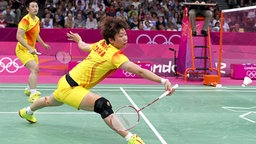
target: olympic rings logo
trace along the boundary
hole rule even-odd
[[[17,62],[18,58],[15,58],[13,61],[11,58],[7,57],[4,57],[0,59],[0,73],[6,70],[8,73],[14,73],[18,71],[18,69],[22,68],[23,67],[25,66],[23,65],[19,65]]]
[[[122,73],[127,77],[135,77],[137,75],[134,74],[123,70]]]
[[[246,75],[250,78],[256,78],[256,71],[246,71]]]
[[[146,34],[142,34],[138,36],[136,40],[136,44],[138,44],[140,39],[143,39],[141,38],[146,37],[148,40],[149,41],[145,44],[158,44],[156,40],[158,38],[163,38],[164,40],[165,41],[161,44],[169,44],[174,45],[174,44],[171,40],[176,37],[181,38],[181,36],[176,34],[170,36],[169,39],[164,35],[162,34],[158,34],[153,37],[153,39],[150,39],[152,38],[148,35]]]

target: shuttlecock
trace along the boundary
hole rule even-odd
[[[242,86],[244,87],[252,83],[252,81],[249,77],[245,76],[243,82]]]
[[[218,88],[222,88],[222,84],[218,84],[214,87]]]

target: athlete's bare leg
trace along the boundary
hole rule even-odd
[[[89,92],[84,98],[81,103],[79,107],[79,109],[82,109],[88,111],[94,111],[94,105],[97,99],[101,98],[102,97],[91,92]],[[110,121],[112,116],[114,115],[112,114],[110,115],[104,119],[105,123],[112,129],[115,131]],[[116,131],[117,133],[123,137],[124,137],[130,132],[128,131]]]
[[[32,104],[31,103],[30,109],[33,111],[35,111],[45,107],[52,106],[59,106],[64,104],[58,101],[54,98],[53,94],[52,94],[49,96],[41,97],[41,98],[37,100]]]
[[[36,89],[38,77],[39,67],[37,63],[33,60],[32,60],[28,62],[27,62],[25,66],[30,70],[30,73],[28,79],[28,84],[31,90],[32,89]]]

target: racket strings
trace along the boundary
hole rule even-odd
[[[60,62],[64,64],[66,64],[70,62],[72,58],[70,54],[68,52],[60,51],[56,53],[56,59]]]
[[[156,99],[149,103],[145,106],[138,110],[135,107],[131,106],[125,106],[118,109],[114,114],[112,119],[111,120],[113,128],[118,131],[122,131],[129,130],[133,128],[139,123],[140,117],[139,112],[149,106],[173,92],[175,92],[172,90],[170,91],[166,91]],[[176,84],[171,88],[174,89],[174,90],[179,87],[179,86],[180,85]]]
[[[139,115],[137,111],[135,109],[128,106],[126,107],[121,108],[115,112],[114,117],[113,119],[112,117],[112,124],[114,128],[115,129],[119,131],[123,131],[128,130],[136,126],[139,121]]]

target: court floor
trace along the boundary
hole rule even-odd
[[[234,86],[218,88],[203,86],[181,85],[171,97],[166,97],[143,110],[141,114],[141,120],[137,127],[131,130],[136,133],[144,140],[146,144],[243,144],[256,144],[256,88],[252,86],[244,87]],[[0,137],[1,143],[16,144],[107,144],[126,144],[125,140],[108,128],[102,120],[100,116],[92,112],[74,110],[76,109],[65,105],[58,107],[50,107],[42,109],[36,112],[36,116],[38,121],[36,124],[31,124],[18,116],[18,110],[29,105],[27,98],[23,93],[25,86],[24,84],[0,84]],[[134,105],[140,108],[155,99],[163,93],[163,88],[159,85],[112,85],[102,84],[92,89],[92,91],[105,97],[111,101],[114,110],[123,105]],[[43,95],[48,95],[54,91],[55,85],[50,84],[38,85],[38,88]]]

